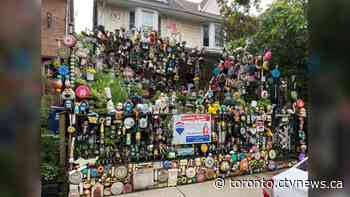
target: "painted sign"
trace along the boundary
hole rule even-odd
[[[256,130],[257,132],[261,132],[265,130],[264,123],[262,116],[257,116],[256,123]]]
[[[211,116],[206,114],[181,114],[179,115],[174,115],[173,118],[174,123],[173,130],[173,139],[172,144],[189,144],[206,143],[210,143],[211,141]]]

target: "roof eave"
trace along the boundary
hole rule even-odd
[[[210,20],[218,22],[222,20],[223,19],[222,16],[218,15],[210,14],[212,13],[202,12],[197,11],[195,12],[186,10],[182,10],[173,8],[169,8],[166,4],[164,5],[158,4],[160,3],[151,2],[147,2],[147,3],[141,0],[109,0],[107,1],[113,4],[121,4],[127,6],[141,6],[147,8],[155,9],[161,12],[168,13],[167,11],[173,11],[174,13],[175,14],[179,16],[183,16],[183,13],[202,18],[202,20],[206,20],[210,19]]]

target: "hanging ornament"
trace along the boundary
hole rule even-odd
[[[201,148],[202,153],[206,153],[208,150],[208,145],[207,144],[203,144],[202,143]]]
[[[280,77],[280,73],[281,74],[279,69],[276,67],[276,68],[272,70],[271,75],[272,73],[272,77],[276,79]]]
[[[64,65],[60,65],[58,69],[58,73],[62,76],[66,76],[69,75],[70,72],[68,66],[67,66],[63,64]]]
[[[55,89],[57,92],[61,92],[63,85],[62,79],[58,78],[60,79],[57,79],[53,81],[53,85]]]
[[[72,47],[74,47],[77,41],[77,39],[72,35],[67,35],[64,39],[63,41],[64,45],[71,48]]]
[[[264,70],[268,70],[269,68],[269,62],[268,61],[264,61],[262,69],[263,67]]]
[[[304,101],[302,99],[298,99],[296,102],[297,107],[299,108],[303,108],[304,106]]]
[[[263,60],[266,61],[270,61],[272,58],[272,52],[271,51],[267,51],[264,55]]]

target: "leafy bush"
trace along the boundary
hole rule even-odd
[[[55,98],[53,97],[55,96],[46,94],[41,96],[41,100],[40,117],[40,123],[41,127],[45,127],[46,128],[48,126],[49,106],[52,101]]]
[[[60,173],[63,169],[59,169],[59,138],[55,136],[43,135],[42,134],[40,141],[41,145],[40,164],[41,178],[43,183],[54,182],[58,180]],[[46,133],[44,132],[42,131],[42,133]]]

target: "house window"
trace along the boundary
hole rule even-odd
[[[147,34],[151,31],[155,30],[155,13],[151,11],[149,11],[143,10],[142,13],[142,28],[145,34]]]
[[[142,31],[143,32],[142,35],[146,38],[150,31],[158,31],[159,21],[159,16],[158,12],[154,10],[150,10],[145,8],[135,8],[135,25],[137,29]]]
[[[223,30],[221,25],[217,24],[215,24],[215,47],[218,47],[219,48],[224,46],[224,35]]]
[[[208,47],[209,47],[209,25],[205,24],[204,26],[203,24],[203,46]]]
[[[203,25],[203,45],[204,47],[213,48],[222,48],[224,45],[224,32],[220,24],[212,23],[207,24]]]
[[[130,30],[136,27],[135,24],[135,11],[130,11],[129,16],[129,28]]]

